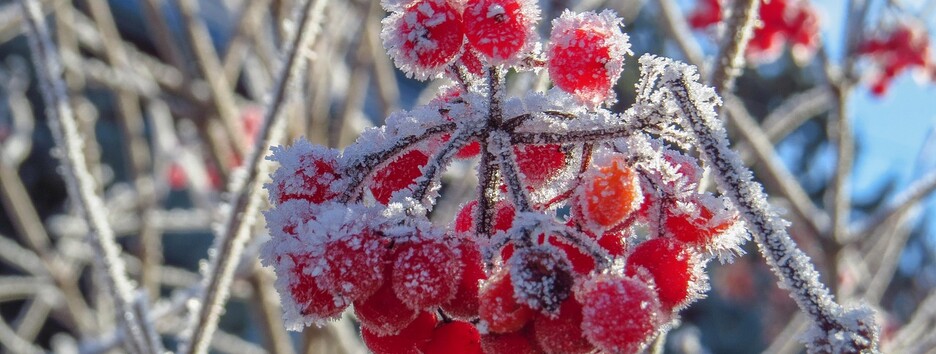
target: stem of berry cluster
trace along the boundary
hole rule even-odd
[[[821,336],[813,336],[810,351],[843,350],[876,352],[877,341],[872,318],[852,318],[842,306],[836,303],[826,286],[819,281],[819,275],[807,256],[799,249],[786,231],[786,222],[770,209],[761,186],[752,181],[752,174],[747,168],[743,167],[736,153],[729,149],[726,132],[714,115],[701,112],[696,104],[700,88],[691,85],[684,68],[671,68],[673,75],[667,83],[695,137],[703,158],[713,169],[718,188],[730,198],[751,231],[767,262],[782,281],[781,286],[792,292],[791,296],[803,312],[807,314],[821,332]],[[839,340],[849,347],[841,348],[830,342],[837,334],[844,335]]]

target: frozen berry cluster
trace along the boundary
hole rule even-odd
[[[708,287],[703,269],[708,260],[736,253],[745,236],[733,207],[725,198],[698,191],[703,168],[687,151],[694,145],[676,115],[671,92],[657,88],[655,81],[666,80],[655,57],[641,58],[643,77],[637,88],[637,104],[618,114],[608,110],[630,46],[619,19],[613,12],[564,13],[553,21],[549,40],[541,44],[535,30],[540,12],[532,0],[386,0],[382,4],[391,14],[383,22],[383,43],[400,70],[419,78],[449,78],[453,83],[428,104],[390,115],[383,126],[367,130],[342,152],[303,141],[273,149],[272,159],[280,164],[267,187],[273,208],[264,214],[272,239],[264,246],[263,264],[274,267],[288,325],[294,329],[336,318],[350,307],[361,324],[364,343],[375,353],[589,353],[597,350],[620,353],[639,352],[676,320],[679,311],[702,296]],[[440,193],[443,172],[454,163],[475,163],[479,186],[473,200],[465,202],[449,224],[432,223],[428,218]],[[519,97],[506,97],[505,76],[510,69],[548,75],[555,87],[547,92],[529,92]],[[708,109],[719,103],[710,88],[706,88]]]
[[[872,77],[871,92],[878,96],[883,96],[887,91],[891,83],[899,74],[915,68],[922,73],[925,81],[936,81],[936,63],[933,59],[929,33],[924,25],[915,21],[907,20],[888,27],[879,33],[868,38],[859,45],[858,53],[871,59],[875,72]]]

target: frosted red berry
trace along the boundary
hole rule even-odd
[[[465,25],[465,33],[469,43],[476,51],[483,55],[492,63],[501,63],[515,59],[521,54],[524,47],[529,47],[536,40],[534,28],[536,23],[539,19],[539,10],[534,1],[528,0],[468,0],[463,16]]]
[[[418,315],[419,311],[412,309],[401,301],[394,292],[391,281],[385,281],[383,285],[373,294],[369,297],[363,300],[354,301],[354,308],[356,316],[361,323],[362,327],[367,328],[370,332],[382,335],[388,335],[397,333],[411,323],[416,316]],[[389,280],[391,276],[389,271],[384,275],[385,279]]]
[[[455,253],[447,243],[440,239],[425,239],[400,245],[394,256],[392,280],[394,290],[398,298],[411,308],[416,309],[422,309],[437,306],[450,299],[455,294],[462,266],[456,257]]]
[[[515,296],[518,302],[545,313],[553,313],[557,311],[562,302],[570,296],[573,283],[572,266],[563,252],[557,252],[556,248],[548,246],[529,246],[520,248],[514,253],[508,261],[508,266]]]
[[[561,16],[553,21],[553,27],[547,52],[547,66],[550,77],[557,87],[578,97],[581,101],[596,105],[613,97],[612,87],[619,78],[622,71],[624,54],[629,52],[628,38],[620,31],[621,21],[612,11],[605,11],[600,14],[590,12],[576,14],[566,10]]]
[[[577,294],[577,299],[583,304],[582,315],[582,329],[586,338],[600,350],[615,353],[636,353],[644,349],[653,338],[657,329],[662,324],[660,303],[655,294],[648,284],[633,278],[614,275],[601,275],[585,282]]]
[[[301,315],[309,317],[316,321],[333,318],[339,315],[351,302],[328,288],[320,286],[313,275],[316,260],[306,256],[289,254],[285,257],[289,258],[293,267],[289,269],[289,292],[296,304]]]
[[[703,248],[712,248],[718,240],[716,239],[725,233],[737,220],[737,216],[720,212],[717,216],[713,210],[715,206],[710,202],[706,202],[702,199],[697,199],[690,202],[695,206],[695,212],[675,208],[669,209],[665,212],[666,216],[664,227],[667,235],[687,244]]]
[[[691,289],[694,281],[693,266],[691,255],[684,246],[673,240],[662,238],[658,238],[646,241],[637,246],[628,257],[625,269],[625,274],[636,278],[643,274],[648,275],[653,279],[656,292],[664,309],[672,309],[686,303],[691,294]]]
[[[367,228],[363,233],[356,235],[350,235],[339,240],[331,242],[327,245],[324,254],[327,265],[327,269],[323,276],[323,282],[330,285],[336,292],[353,300],[366,298],[373,294],[384,282],[384,269],[388,260],[387,239]]]
[[[272,183],[266,186],[270,191],[271,200],[276,204],[295,199],[302,199],[318,205],[337,196],[337,191],[332,188],[340,178],[337,168],[337,151],[313,146],[306,141],[300,141],[290,147],[286,148],[274,147],[271,159],[280,163],[280,167],[272,174]]]
[[[596,348],[584,336],[582,329],[582,305],[572,297],[563,302],[557,314],[549,315],[538,313],[534,316],[533,325],[533,332],[539,346],[547,353],[580,354],[591,353]]]
[[[414,183],[415,179],[421,175],[421,169],[428,161],[428,156],[425,152],[415,149],[407,152],[375,173],[372,179],[371,191],[375,199],[380,203],[387,204],[390,200],[394,192],[404,189]]]
[[[448,0],[421,0],[409,5],[401,12],[394,13],[383,21],[385,29],[382,33],[382,38],[390,56],[403,71],[418,78],[423,78],[441,72],[444,66],[452,62],[460,51],[463,43],[464,33],[461,15],[456,7]]]
[[[457,250],[459,254],[462,266],[462,270],[454,296],[442,305],[442,309],[449,315],[457,318],[468,319],[474,318],[478,316],[480,282],[487,278],[482,262],[482,256],[476,242],[470,237],[463,237],[458,240]]]
[[[538,346],[532,332],[531,327],[528,326],[523,329],[514,332],[504,333],[489,333],[481,336],[481,343],[482,349],[485,354],[537,354],[545,352]]]
[[[494,275],[484,284],[479,293],[479,315],[489,332],[504,333],[517,331],[525,325],[532,316],[532,310],[527,306],[517,301],[514,292],[514,287],[511,281],[510,271],[503,269]]]
[[[556,175],[566,164],[567,156],[560,145],[550,144],[546,145],[523,145],[515,146],[514,150],[517,166],[522,175],[524,182],[529,186],[535,188],[542,186]]]

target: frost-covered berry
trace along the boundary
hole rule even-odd
[[[614,95],[612,88],[621,75],[625,54],[631,54],[627,35],[621,32],[621,19],[612,11],[606,10],[598,14],[590,12],[576,14],[567,10],[551,23],[553,27],[547,52],[547,66],[550,77],[557,87],[576,96],[579,100],[592,106],[596,106],[601,103],[613,99]]]
[[[371,191],[375,199],[380,203],[385,204],[389,203],[393,193],[408,187],[421,175],[421,169],[428,161],[428,155],[424,152],[417,149],[413,149],[403,154],[375,173],[372,179]]]
[[[484,284],[479,293],[479,316],[484,323],[488,332],[503,333],[518,331],[528,322],[532,315],[531,309],[526,305],[517,301],[511,279],[510,271],[506,269],[501,269]]]
[[[266,186],[270,193],[270,198],[274,205],[295,199],[303,199],[315,204],[319,204],[336,196],[340,188],[334,184],[341,179],[337,171],[337,163],[338,151],[315,145],[303,139],[297,141],[290,147],[277,146],[272,148],[272,154],[268,159],[279,162],[280,166],[272,175],[272,182]]]
[[[482,354],[480,335],[476,327],[470,323],[462,321],[453,321],[441,325],[433,331],[431,339],[422,349],[422,353],[427,354]]]
[[[376,332],[371,331],[368,327],[362,328],[362,337],[366,346],[375,354],[418,354],[423,353],[422,349],[432,337],[433,333],[438,321],[434,314],[430,312],[423,312],[407,326],[398,333],[383,336]]]
[[[572,268],[565,254],[553,247],[540,245],[519,248],[508,261],[508,266],[517,301],[542,312],[551,313],[556,312],[563,301],[569,297],[573,283]]]
[[[477,212],[478,200],[472,200],[465,204],[456,216],[454,227],[455,233],[475,233],[474,217]],[[506,202],[497,202],[494,208],[494,217],[492,223],[492,232],[503,231],[507,231],[512,226],[516,213],[514,207],[510,204]]]
[[[446,65],[453,61],[460,51],[464,40],[464,32],[461,15],[449,0],[421,0],[410,5],[401,12],[393,13],[383,21],[384,30],[381,35],[385,48],[398,67],[408,75],[421,79],[441,73]]]
[[[576,297],[583,304],[582,317],[582,329],[586,338],[600,350],[613,353],[639,353],[653,338],[656,331],[662,323],[662,315],[659,301],[649,285],[637,279],[609,274],[602,274],[586,281],[577,292]]]
[[[354,308],[356,316],[363,327],[376,334],[383,335],[395,334],[412,322],[419,312],[405,305],[395,294],[392,286],[391,281],[385,281],[381,287],[373,294],[369,297],[363,300],[354,301]],[[389,271],[391,267],[386,267],[384,275],[385,279],[389,280],[391,276]]]
[[[549,315],[538,313],[533,318],[534,335],[541,348],[548,353],[564,354],[591,353],[596,347],[586,340],[582,331],[582,305],[572,297],[563,302],[557,314]]]
[[[664,309],[671,309],[679,307],[686,303],[693,291],[693,286],[697,281],[692,258],[688,250],[678,242],[663,237],[646,241],[635,247],[632,253],[628,256],[625,271],[625,275],[638,277],[643,274],[650,276],[653,280],[660,302]]]
[[[481,281],[485,280],[487,276],[483,269],[482,256],[477,244],[472,237],[466,236],[458,239],[456,248],[459,253],[462,266],[461,276],[456,289],[455,294],[452,298],[442,305],[442,309],[448,314],[457,318],[468,319],[478,317],[479,297],[479,290]]]
[[[350,304],[349,300],[325,287],[320,286],[314,274],[317,260],[301,255],[290,254],[283,256],[284,267],[275,267],[279,271],[285,271],[285,273],[279,272],[278,276],[287,279],[289,298],[282,296],[284,301],[293,302],[298,310],[298,314],[315,322],[336,318]]]
[[[411,308],[416,309],[422,309],[437,306],[450,299],[455,293],[461,273],[461,265],[450,245],[440,239],[425,239],[406,243],[399,246],[394,258],[392,280],[394,290],[398,298]]]
[[[601,231],[610,229],[625,221],[629,216],[639,208],[643,199],[636,171],[621,158],[615,157],[607,164],[589,170],[583,177],[584,182],[577,194],[576,202],[582,213],[585,228],[595,231]]]
[[[567,156],[560,145],[550,144],[545,145],[521,145],[513,147],[518,169],[522,175],[523,180],[530,188],[538,188],[542,186],[556,175],[566,164]]]
[[[537,41],[535,30],[535,25],[539,21],[540,11],[534,0],[468,0],[463,16],[466,36],[470,45],[492,63],[497,64],[513,61],[530,52]]]
[[[385,280],[383,275],[388,256],[387,244],[388,240],[372,230],[368,229],[357,235],[350,235],[326,245],[324,256],[328,267],[323,276],[323,283],[328,284],[340,294],[354,300],[366,298],[376,292]]]
[[[734,247],[738,242],[734,240],[722,240],[723,236],[727,236],[727,232],[739,219],[733,211],[727,210],[719,204],[719,199],[709,196],[700,195],[689,202],[691,208],[671,208],[666,211],[666,219],[664,223],[664,229],[667,235],[687,244],[707,250],[721,249]]]

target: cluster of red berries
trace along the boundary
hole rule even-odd
[[[819,20],[816,10],[805,0],[771,0],[762,2],[759,11],[760,26],[756,28],[748,45],[746,55],[749,59],[762,62],[772,61],[779,57],[782,52],[785,43],[790,42],[793,57],[800,63],[804,62],[813,56],[819,45]],[[722,3],[727,0],[702,0],[697,7],[688,17],[689,24],[694,28],[701,29],[719,23],[722,19],[723,14]]]
[[[275,147],[270,158],[280,164],[267,187],[273,208],[264,214],[271,236],[262,253],[263,264],[274,267],[288,325],[293,329],[334,319],[350,306],[361,324],[363,341],[374,353],[586,353],[598,350],[617,353],[639,352],[672,323],[681,309],[702,296],[708,285],[703,268],[712,257],[734,253],[744,239],[737,216],[726,200],[697,190],[702,169],[697,160],[672,148],[662,137],[667,123],[647,123],[675,108],[662,102],[663,96],[645,93],[646,101],[620,115],[601,107],[614,99],[612,88],[620,76],[629,44],[614,13],[564,13],[554,21],[550,40],[542,52],[534,31],[539,10],[528,0],[420,0],[382,3],[392,13],[384,22],[384,42],[399,68],[418,77],[448,75],[456,84],[427,105],[389,116],[384,126],[364,131],[355,143],[340,152],[301,140],[288,147]],[[477,159],[478,191],[475,200],[464,203],[452,222],[442,226],[428,220],[441,184],[441,172],[456,159]],[[508,100],[503,91],[505,70],[545,67],[557,88]]]
[[[932,58],[932,52],[927,31],[922,24],[911,21],[904,21],[889,29],[882,36],[872,37],[861,43],[858,49],[859,54],[870,57],[878,69],[872,80],[871,91],[878,96],[883,96],[894,78],[903,72],[918,67],[932,81],[936,81],[936,62]]]

